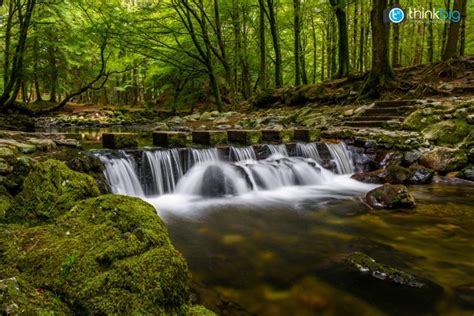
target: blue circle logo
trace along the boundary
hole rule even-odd
[[[397,24],[403,22],[403,21],[405,18],[405,13],[401,8],[395,7],[396,8],[392,8],[389,12],[389,14],[388,16],[390,21]]]

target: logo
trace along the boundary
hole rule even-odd
[[[405,18],[405,13],[402,9],[398,7],[394,7],[389,11],[388,16],[389,21],[396,24],[403,22]]]

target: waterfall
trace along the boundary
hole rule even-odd
[[[235,161],[253,160],[257,160],[256,154],[254,149],[251,145],[247,147],[231,147],[230,150],[229,157],[230,155],[230,160]]]
[[[272,156],[273,155],[281,155],[287,157],[289,156],[286,146],[287,145],[281,144],[283,145],[266,145]]]
[[[297,143],[296,146],[296,150],[297,156],[300,156],[306,158],[310,158],[320,163],[321,159],[318,148],[316,143]]]
[[[352,154],[348,149],[345,143],[341,142],[341,143],[334,144],[328,143],[326,145],[330,153],[332,158],[336,165],[338,174],[348,174],[353,173],[355,169]]]
[[[145,196],[144,192],[137,175],[135,162],[133,158],[122,151],[119,152],[119,157],[115,158],[109,158],[105,156],[99,155],[100,160],[102,161],[105,167],[104,173],[113,193],[141,197]]]
[[[266,145],[267,153],[272,154],[266,159],[257,161],[257,155],[253,147],[230,147],[228,161],[222,161],[217,148],[205,149],[188,149],[144,150],[140,156],[128,154],[122,151],[114,154],[109,152],[97,154],[105,166],[105,175],[114,193],[143,197],[156,196],[171,193],[178,193],[191,195],[216,196],[236,195],[251,191],[272,190],[288,186],[302,186],[321,185],[333,180],[336,176],[330,171],[322,167],[322,162],[327,162],[330,155],[338,174],[351,174],[354,170],[354,164],[352,160],[352,154],[344,143],[334,144],[326,144],[327,151],[320,153],[328,158],[321,159],[317,144],[296,144],[296,157],[290,157],[285,145]]]
[[[149,174],[151,179],[146,183],[151,183],[146,188],[146,193],[149,195],[161,194],[173,192],[178,181],[183,175],[179,153],[177,149],[169,149],[171,150],[155,151],[143,151],[143,164],[142,178],[146,178]]]

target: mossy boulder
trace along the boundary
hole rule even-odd
[[[429,126],[422,131],[425,138],[431,142],[437,145],[451,146],[462,142],[469,133],[473,128],[468,124],[466,120],[460,119],[454,120],[448,120],[437,123]]]
[[[417,110],[409,115],[404,121],[402,125],[403,129],[409,130],[420,131],[429,126],[438,122],[442,120],[441,116],[439,115],[427,115],[423,113],[423,110]]]
[[[463,150],[459,149],[455,149],[444,147],[437,147],[432,150],[424,153],[423,154],[420,159],[420,164],[441,173],[446,173],[451,171],[460,170],[468,163],[468,159],[466,154]]]
[[[15,198],[12,205],[6,212],[6,219],[9,221],[34,223],[34,222],[51,220],[68,211],[77,201],[97,196],[100,194],[93,178],[87,175],[73,171],[60,161],[53,160],[49,160],[45,162],[37,163],[34,167],[23,183],[23,189]]]
[[[18,228],[14,230],[4,229],[0,234],[0,238],[4,241],[0,263],[3,268],[7,266],[8,270],[0,270],[1,277],[14,268],[19,271],[22,277],[36,288],[46,289],[61,294],[61,298],[76,314],[123,315],[151,314],[156,315],[173,314],[189,304],[190,295],[189,288],[190,277],[186,263],[182,256],[171,244],[165,225],[157,215],[153,207],[140,199],[115,195],[105,195],[81,201],[53,224],[33,227]]]
[[[67,306],[67,305],[60,301],[60,299],[51,292],[43,290],[39,291],[23,280],[18,277],[11,277],[6,279],[0,280],[0,312],[5,315],[64,315],[72,313]]]
[[[394,209],[399,208],[414,208],[416,204],[413,196],[409,193],[407,188],[403,185],[398,185],[386,184],[382,186],[368,192],[366,196],[367,204],[374,208]]]
[[[388,167],[370,172],[364,173],[358,173],[353,175],[352,178],[359,181],[367,183],[381,184],[385,183],[394,184],[426,184],[431,183],[434,174],[433,170],[418,165],[414,165],[410,168],[406,168],[396,165],[389,165]]]

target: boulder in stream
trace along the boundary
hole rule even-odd
[[[416,204],[414,198],[408,191],[407,187],[403,185],[398,185],[386,184],[368,192],[366,196],[367,203],[374,208],[378,208],[393,209],[400,208],[409,209],[414,208]]]

